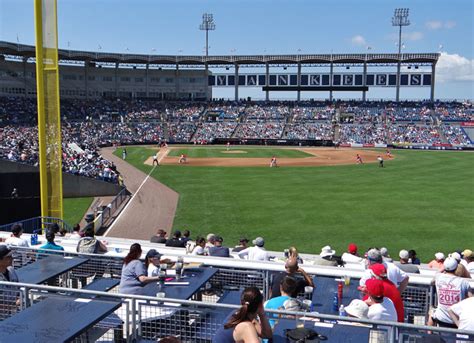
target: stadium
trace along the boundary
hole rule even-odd
[[[303,333],[303,341],[356,342],[467,342],[474,339],[471,318],[474,283],[473,222],[474,109],[471,100],[442,99],[446,52],[403,52],[402,27],[410,25],[408,9],[395,9],[391,24],[399,29],[397,52],[306,53],[286,53],[209,54],[208,34],[216,29],[212,14],[204,13],[200,29],[207,34],[203,54],[166,54],[101,51],[58,48],[57,31],[43,21],[43,41],[36,36],[36,44],[0,40],[0,181],[2,214],[0,222],[0,328],[3,341],[67,341],[254,342],[260,338],[275,342],[296,342]],[[246,317],[238,317],[234,311],[246,308]],[[421,94],[424,100],[414,99],[410,94]],[[42,13],[50,19],[47,4]]]

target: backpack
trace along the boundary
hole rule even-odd
[[[98,252],[98,246],[99,242],[97,239],[89,237],[83,237],[78,243],[77,248],[77,252],[84,253],[88,253],[92,254]]]
[[[286,336],[289,342],[292,343],[317,343],[321,341],[327,340],[327,337],[319,334],[315,331],[311,329],[303,328],[298,328],[294,329],[290,329],[286,330]]]

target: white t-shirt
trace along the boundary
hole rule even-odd
[[[383,262],[383,265],[386,267],[387,271],[387,278],[398,287],[403,280],[407,277],[407,274],[395,265],[395,264],[387,262]],[[368,279],[372,278],[371,270],[367,269],[364,274],[360,280],[360,285],[363,286]]]
[[[149,277],[159,276],[159,267],[156,266],[152,263],[151,262],[148,266],[147,271],[148,278]]]
[[[474,262],[469,262],[471,263],[468,263],[466,268],[471,274],[474,273]]]
[[[359,263],[363,262],[363,258],[360,257],[349,253],[343,253],[343,254],[341,257],[342,261],[346,263]]]
[[[256,246],[252,247],[250,247],[239,252],[238,254],[239,258],[243,258],[241,259],[247,258],[248,260],[259,261],[268,261],[269,257],[267,251],[263,248]]]
[[[451,310],[459,317],[459,329],[466,330],[474,331],[474,296],[469,298],[465,299],[458,303],[451,306]]]
[[[29,244],[27,240],[20,237],[20,238],[14,236],[8,237],[5,242],[5,244],[13,246],[24,247],[29,247]]]
[[[453,322],[448,312],[449,308],[454,304],[458,303],[466,297],[469,287],[469,283],[468,279],[462,278],[451,274],[439,273],[435,277],[435,282],[438,300],[438,306],[435,311],[433,317],[440,321],[453,324]]]
[[[374,304],[369,307],[368,314],[368,318],[372,320],[391,321],[397,322],[398,318],[397,317],[397,313],[394,305],[392,301],[388,297],[384,297],[383,302],[381,303]]]
[[[191,254],[192,255],[203,255],[205,254],[205,250],[204,248],[200,246],[196,246],[193,250]]]

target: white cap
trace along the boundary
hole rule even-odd
[[[380,250],[381,255],[385,257],[388,257],[388,249],[386,247],[382,247]]]
[[[455,259],[457,259],[455,260],[459,263],[461,260],[461,255],[459,253],[455,252],[452,253],[448,256],[451,257]]]
[[[335,254],[335,250],[331,249],[331,247],[329,246],[324,246],[321,250],[320,257],[324,257],[331,256]]]
[[[436,253],[435,256],[436,260],[441,260],[445,259],[445,257],[444,253],[440,252]]]
[[[448,257],[444,262],[443,264],[445,269],[445,271],[455,271],[458,265],[458,262],[452,257]]]
[[[351,301],[351,302],[345,309],[346,313],[350,315],[351,316],[361,319],[368,319],[368,313],[369,307],[364,301],[357,299],[355,299]]]
[[[401,250],[399,253],[400,260],[401,259],[408,259],[409,257],[409,252],[406,250]]]

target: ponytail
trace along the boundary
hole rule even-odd
[[[252,321],[254,318],[254,316],[263,300],[263,297],[259,289],[255,287],[248,287],[242,292],[241,299],[241,308],[236,312],[232,315],[228,322],[224,324],[224,329],[234,328],[235,327],[242,322],[248,321]]]

